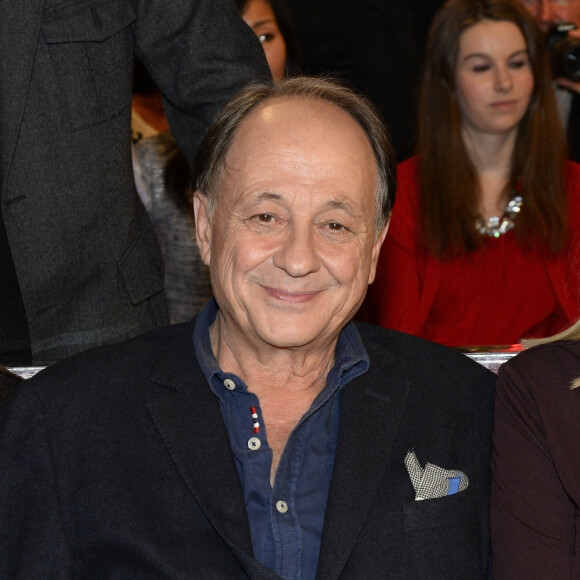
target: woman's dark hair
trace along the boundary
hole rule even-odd
[[[482,238],[475,228],[479,191],[478,175],[465,147],[461,131],[462,122],[455,81],[460,36],[469,27],[483,20],[513,22],[522,33],[526,42],[534,83],[534,88],[528,110],[520,124],[512,157],[511,172],[506,188],[509,193],[518,186],[525,203],[514,227],[520,245],[540,244],[553,252],[562,248],[566,237],[567,205],[564,180],[565,140],[556,105],[543,35],[526,9],[514,0],[448,0],[436,15],[430,30],[425,67],[419,99],[418,167],[421,196],[420,219],[426,250],[439,257],[473,251],[482,244]]]

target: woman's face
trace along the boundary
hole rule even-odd
[[[456,86],[458,102],[461,112],[464,131],[473,136],[480,134],[490,134],[505,135],[516,132],[519,123],[527,111],[534,87],[533,74],[524,37],[519,28],[511,21],[482,20],[463,31],[460,37],[458,58],[456,68]]]
[[[271,4],[266,0],[250,0],[242,17],[247,24],[251,27],[262,44],[271,72],[272,76],[274,80],[280,80],[285,76],[286,54],[286,45],[283,37],[280,31]]]

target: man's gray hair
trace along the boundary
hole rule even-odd
[[[285,97],[292,97],[322,101],[330,103],[347,113],[356,121],[366,134],[374,153],[377,170],[377,189],[375,193],[377,210],[376,228],[378,235],[389,218],[395,198],[395,155],[386,129],[373,105],[365,98],[332,80],[322,78],[301,76],[288,78],[276,83],[269,81],[260,81],[250,84],[228,103],[218,115],[209,130],[195,157],[193,182],[196,189],[208,199],[210,216],[215,208],[220,184],[224,176],[228,154],[234,138],[243,120],[260,105],[272,100]]]

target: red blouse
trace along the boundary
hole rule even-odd
[[[571,265],[571,257],[567,250],[552,258],[541,255],[539,251],[520,249],[513,230],[499,237],[486,239],[483,247],[469,254],[455,258],[440,260],[426,254],[421,247],[418,226],[418,209],[419,197],[416,157],[399,164],[397,198],[388,234],[380,255],[376,280],[370,287],[364,311],[367,318],[378,324],[452,346],[485,345],[510,345],[525,337],[547,336],[563,329],[580,315],[578,296],[578,274]],[[571,239],[580,232],[580,165],[569,162],[567,166],[570,213]]]

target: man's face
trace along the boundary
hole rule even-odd
[[[547,31],[549,27],[555,23],[570,22],[580,28],[580,0],[521,0],[522,3],[528,10],[544,31]]]
[[[260,347],[293,348],[331,344],[362,302],[368,285],[374,278],[379,249],[386,232],[376,235],[376,166],[372,149],[364,132],[349,115],[328,103],[296,98],[280,98],[265,103],[243,121],[231,146],[214,213],[208,217],[205,199],[197,192],[194,199],[198,240],[203,260],[210,268],[213,289],[224,325],[233,340],[240,339]]]

